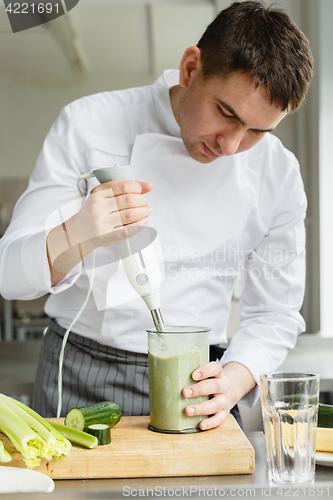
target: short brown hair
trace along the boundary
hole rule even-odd
[[[202,56],[202,70],[204,78],[227,75],[234,72],[241,71],[249,74],[257,86],[264,85],[268,90],[271,100],[283,110],[293,111],[297,109],[305,98],[313,73],[313,59],[309,43],[306,37],[286,13],[277,9],[272,9],[261,2],[251,1],[235,2],[220,12],[213,22],[209,25],[198,43]]]

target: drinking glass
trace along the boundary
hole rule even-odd
[[[282,483],[310,483],[314,480],[318,407],[319,399],[319,375],[299,372],[275,372],[260,375],[260,382],[261,400],[268,468],[269,480],[271,485]]]
[[[166,327],[162,333],[152,329],[148,330],[148,358],[149,380],[150,416],[149,429],[159,432],[172,433],[187,433],[200,431],[199,424],[206,416],[199,415],[187,416],[185,412],[186,406],[199,403],[208,399],[208,396],[200,396],[187,399],[181,394],[184,388],[195,383],[192,377],[192,372],[209,361],[209,328],[203,327],[177,327]]]

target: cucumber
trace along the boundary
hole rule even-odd
[[[115,426],[119,421],[122,415],[121,407],[113,402],[106,401],[95,404],[71,409],[67,414],[65,420],[65,425],[78,430],[85,430],[89,425],[96,424],[105,424],[111,427]]]
[[[333,428],[333,405],[323,404],[324,403],[319,403],[318,412],[318,427],[322,427],[329,428],[329,427]]]
[[[92,424],[87,427],[86,432],[94,436],[98,439],[98,444],[101,445],[106,445],[110,443],[111,441],[111,431],[109,425],[105,424]]]

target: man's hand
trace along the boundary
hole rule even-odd
[[[110,246],[116,241],[134,234],[148,224],[148,218],[153,210],[147,204],[147,198],[143,195],[152,189],[152,184],[144,182],[125,180],[127,181],[114,181],[99,185],[92,190],[85,204],[79,212],[66,221],[65,226],[61,224],[50,231],[47,238],[47,253],[50,270],[52,287],[58,283],[74,266],[95,249],[101,246]]]
[[[152,185],[148,183],[127,180],[123,181],[113,181],[99,185],[92,190],[83,208],[73,217],[66,224],[72,244],[89,242],[96,247],[103,246],[109,246],[116,241],[127,237],[129,228],[134,226],[139,227],[143,227],[148,224],[148,218],[152,211],[151,207],[147,206],[147,198],[143,195],[152,189]]]
[[[197,415],[213,415],[200,423],[200,430],[207,430],[216,427],[222,423],[228,415],[232,407],[246,394],[257,385],[256,384],[251,373],[244,365],[234,362],[229,363],[222,368],[221,364],[217,362],[211,362],[202,366],[193,372],[192,377],[197,383],[187,387],[183,390],[183,396],[188,398],[205,395],[211,396],[211,399],[198,404],[186,406],[185,412],[188,416]]]

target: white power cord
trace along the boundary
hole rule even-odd
[[[92,253],[92,267],[91,272],[90,283],[88,291],[85,299],[80,309],[74,319],[65,333],[63,338],[62,345],[59,357],[58,382],[58,395],[57,418],[60,418],[62,407],[62,372],[63,366],[64,352],[68,337],[70,333],[72,328],[79,318],[84,310],[87,304],[92,290],[94,278],[95,266],[95,249]],[[77,181],[77,188],[80,195],[85,204],[85,198],[79,186],[80,181],[87,178],[94,177],[93,173],[80,176]]]

